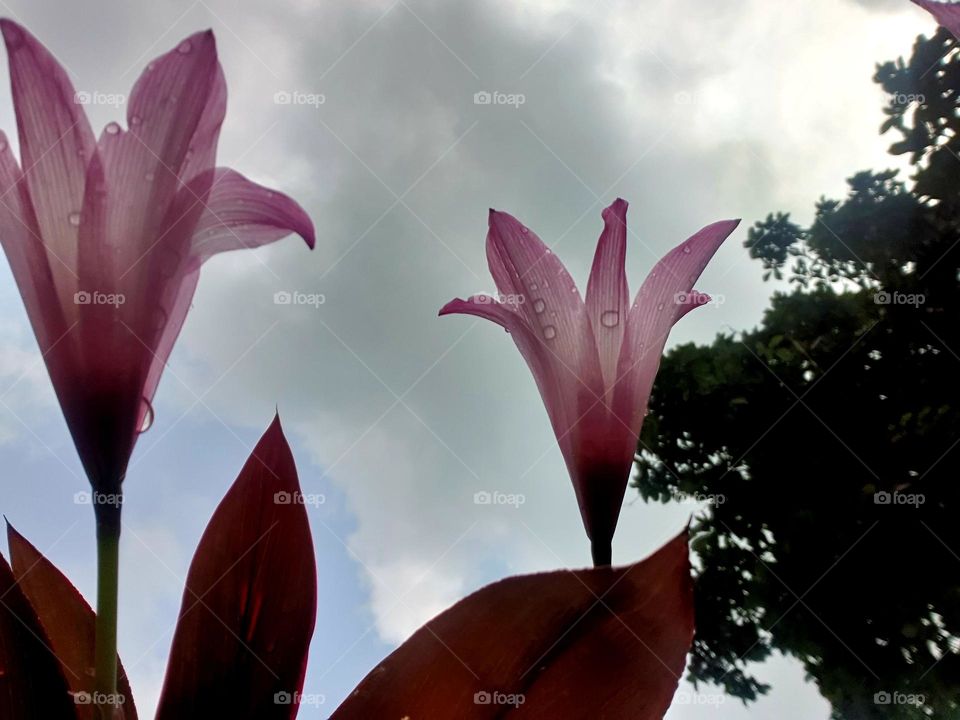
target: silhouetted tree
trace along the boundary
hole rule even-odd
[[[718,336],[711,346],[679,345],[662,362],[641,440],[635,484],[646,500],[670,502],[682,496],[710,502],[693,523],[697,561],[697,635],[689,673],[695,681],[717,683],[746,702],[767,689],[751,676],[751,665],[777,650],[798,659],[831,705],[834,719],[960,717],[960,272],[960,49],[943,29],[931,39],[919,37],[910,59],[880,65],[874,78],[890,96],[882,131],[901,135],[890,152],[908,155],[915,172],[907,183],[893,171],[854,174],[845,200],[819,200],[813,225],[802,229],[785,214],[773,214],[750,229],[746,245],[767,277],[788,278],[793,290],[775,293],[759,327],[747,332]],[[923,704],[910,704],[908,695],[923,695]]]

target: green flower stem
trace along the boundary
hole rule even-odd
[[[98,565],[95,649],[95,686],[97,706],[101,720],[112,720],[114,716],[114,705],[103,701],[115,699],[117,691],[117,639],[120,506],[119,503],[111,505],[95,505],[97,524],[97,561]]]

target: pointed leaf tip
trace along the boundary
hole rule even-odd
[[[234,717],[288,720],[296,715],[297,704],[276,702],[278,695],[295,697],[302,690],[309,643],[316,618],[316,565],[306,509],[307,498],[301,494],[294,460],[284,436],[277,413],[215,512],[202,537],[190,568],[156,719],[161,720],[207,717]]]
[[[93,694],[94,690],[94,679],[87,670],[94,665],[95,625],[95,614],[74,586],[59,569],[42,554],[7,521],[7,532],[13,575],[20,590],[35,612],[49,651],[58,659],[66,690],[76,697]],[[116,720],[136,720],[137,714],[126,673],[118,657],[118,694],[123,698],[115,714]],[[74,714],[69,714],[70,720],[95,720],[96,705],[77,702]],[[0,717],[8,717],[0,711]]]

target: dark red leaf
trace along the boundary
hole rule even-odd
[[[297,706],[294,700],[302,689],[308,648],[316,617],[316,569],[311,535],[294,462],[278,419],[274,419],[214,514],[203,535],[190,568],[156,720],[182,720],[186,718],[219,718],[267,720],[296,717]]]
[[[481,589],[430,621],[374,669],[332,716],[333,720],[380,718],[534,718],[659,720],[667,710],[677,686],[693,636],[693,601],[686,531],[644,561],[625,567],[553,572],[508,578]]]
[[[8,523],[7,529],[13,572],[19,587],[36,612],[52,650],[61,662],[64,676],[70,692],[76,699],[78,720],[95,720],[94,671],[95,613],[70,581],[31,544]],[[137,715],[128,681],[118,658],[118,693],[124,701],[118,707],[117,720],[137,720]]]
[[[68,684],[64,676],[68,671],[63,669],[50,648],[50,643],[34,611],[15,580],[12,570],[4,558],[0,555],[0,718],[7,720],[76,720],[76,706],[68,691]]]

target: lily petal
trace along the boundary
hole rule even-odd
[[[960,3],[950,2],[939,2],[932,0],[913,0],[917,5],[931,13],[940,25],[948,29],[955,37],[960,38]]]
[[[82,105],[76,101],[74,88],[64,69],[42,44],[20,25],[8,19],[1,19],[0,26],[8,53],[12,92],[18,127],[22,167],[38,229],[38,234],[52,259],[50,264],[55,273],[57,294],[62,303],[70,302],[76,289],[77,244],[78,232],[76,220],[83,204],[86,165],[95,148],[95,141]]]
[[[602,374],[586,308],[574,282],[560,260],[535,234],[508,213],[490,210],[487,255],[491,273],[500,293],[513,301],[519,314],[557,368],[555,376],[560,388],[554,401],[559,402],[560,424],[553,427],[559,438],[576,432],[584,416],[602,402],[604,392]]]
[[[300,235],[312,250],[315,245],[315,233],[312,221],[300,205],[286,195],[252,182],[239,173],[227,168],[217,168],[206,204],[193,234],[192,253],[202,260],[220,252],[244,248],[253,248],[275,241],[292,233]]]
[[[181,176],[199,129],[204,145],[199,151],[205,162],[210,160],[210,147],[215,145],[217,135],[210,128],[219,128],[225,103],[225,85],[216,79],[221,76],[213,34],[207,31],[192,35],[172,50],[151,63],[134,85],[129,103],[127,131],[115,123],[108,124],[98,143],[99,162],[90,162],[87,190],[81,222],[81,276],[85,282],[104,292],[112,291],[113,280],[128,276],[141,283],[149,268],[142,257],[162,240],[170,207],[184,182]]]
[[[596,343],[606,391],[610,391],[614,384],[620,348],[626,325],[626,317],[629,307],[629,293],[625,267],[627,234],[626,225],[627,202],[622,199],[618,199],[603,211],[604,228],[597,245],[586,294],[586,305]]]
[[[635,437],[639,435],[653,383],[671,327],[690,310],[702,304],[691,293],[695,282],[722,243],[739,224],[739,219],[714,223],[702,229],[662,258],[646,278],[628,315],[627,327],[618,363],[618,376],[614,397],[614,411],[621,421],[631,428]],[[702,296],[699,300],[708,301],[710,296]]]
[[[7,257],[15,280],[22,296],[42,353],[47,353],[57,340],[61,339],[67,328],[62,309],[56,298],[56,281],[40,236],[25,180],[5,134],[0,131],[0,242]]]
[[[564,399],[564,388],[559,373],[569,373],[548,350],[545,344],[528,325],[516,307],[485,295],[475,295],[466,300],[457,298],[447,303],[439,312],[440,316],[452,314],[466,314],[487,319],[501,326],[509,333],[533,375],[555,433],[562,448],[570,449],[570,423],[576,420],[567,418],[567,409]]]
[[[143,397],[152,400],[168,357],[183,325],[198,282],[201,263],[220,252],[259,247],[295,233],[301,236],[311,250],[315,245],[315,231],[312,221],[300,205],[286,195],[251,182],[239,173],[227,168],[217,168],[198,175],[180,191],[169,212],[167,234],[144,261],[162,271],[148,281],[154,303],[162,312],[162,333],[155,339],[155,347],[143,391]],[[147,412],[148,405],[141,405],[141,412]],[[138,428],[143,420],[142,414],[137,423]]]

